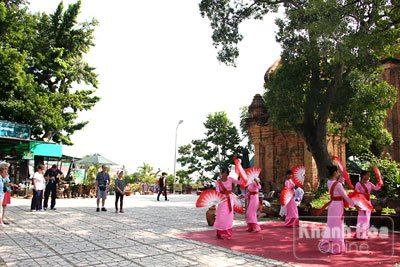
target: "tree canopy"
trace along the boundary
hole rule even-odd
[[[230,1],[204,0],[200,3],[201,14],[209,18],[214,31],[212,36],[215,46],[220,48],[218,60],[234,66],[239,52],[237,44],[243,37],[239,32],[239,24],[247,19],[262,19],[268,12],[276,12],[279,6],[284,6],[285,18],[275,20],[278,27],[276,39],[282,46],[281,60],[279,66],[269,72],[264,98],[272,123],[280,129],[288,129],[303,137],[316,162],[321,179],[327,177],[326,166],[332,163],[327,148],[328,122],[332,123],[331,131],[334,126],[355,142],[353,149],[362,149],[374,145],[379,148],[391,143],[388,132],[383,127],[386,110],[391,108],[395,100],[396,90],[378,78],[382,64],[386,61],[398,62],[395,56],[399,51],[399,39],[400,5],[395,1],[383,1],[291,0]]]
[[[183,166],[188,168],[188,173],[191,174],[196,172],[202,177],[206,176],[211,172],[215,179],[222,167],[228,167],[234,163],[233,157],[239,157],[243,148],[240,145],[241,139],[237,129],[229,119],[225,112],[215,112],[217,113],[207,115],[207,120],[203,123],[206,129],[205,138],[193,140],[190,144],[184,145],[179,147],[178,152],[180,156],[177,160]]]
[[[32,15],[25,1],[20,0],[8,1],[1,0],[0,5],[0,40],[2,48],[0,52],[0,119],[31,125],[32,139],[52,141],[64,144],[71,145],[70,135],[84,127],[88,122],[77,122],[78,112],[85,110],[89,110],[99,101],[99,97],[93,95],[98,85],[97,75],[89,64],[84,61],[83,57],[94,44],[94,29],[97,24],[95,19],[81,23],[77,22],[81,1],[71,4],[65,11],[62,1],[53,14],[37,13]]]

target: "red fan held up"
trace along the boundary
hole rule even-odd
[[[261,172],[261,168],[253,167],[245,170],[247,177],[247,182],[246,186],[247,186],[254,182],[256,177],[257,178],[258,178]]]
[[[217,205],[225,201],[226,201],[226,197],[222,194],[221,193],[216,191],[217,190],[206,190],[202,192],[198,199],[196,203],[196,207],[210,207],[214,205]]]
[[[341,161],[338,157],[334,156],[330,157],[335,160],[336,160],[337,163],[339,168],[341,169],[343,176],[350,187],[352,189],[354,189],[354,186],[352,184],[346,169]]]
[[[383,182],[381,174],[378,168],[376,167],[378,166],[373,166],[374,171],[378,182],[378,184],[381,188],[384,185]]]
[[[235,171],[239,176],[242,180],[244,182],[240,185],[241,189],[244,189],[247,183],[247,177],[246,173],[240,163],[240,160],[236,158],[234,158],[235,164]]]
[[[368,211],[368,210],[372,212],[373,211],[373,207],[369,201],[365,198],[364,194],[355,191],[348,193],[349,198],[353,201],[355,205],[358,205],[361,209],[362,210]],[[348,202],[346,200],[345,205],[345,207],[349,208],[350,207]]]
[[[287,187],[286,187],[282,190],[280,198],[281,206],[286,206],[289,202],[294,196],[294,191],[291,189]]]
[[[303,187],[304,182],[305,178],[305,175],[306,167],[302,166],[296,166],[292,168],[292,178],[291,178],[295,185],[299,187]]]
[[[233,198],[234,210],[236,213],[243,214],[244,211],[242,203],[240,199],[237,195],[233,194]]]

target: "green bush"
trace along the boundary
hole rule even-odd
[[[374,193],[377,197],[382,198],[399,198],[400,194],[400,166],[397,162],[393,161],[388,153],[384,159],[378,158],[371,154],[364,154],[359,158],[367,161],[363,167],[363,169],[368,170],[370,174],[370,179],[372,183],[377,184],[377,179],[374,171],[372,166],[377,166],[381,174],[384,185],[380,190]]]

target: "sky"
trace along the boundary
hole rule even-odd
[[[280,56],[280,46],[275,40],[275,14],[267,15],[263,21],[247,21],[239,28],[244,37],[239,46],[240,54],[236,68],[219,63],[216,58],[217,52],[212,43],[212,32],[208,19],[200,16],[198,5],[199,1],[181,0],[168,1],[162,0],[143,1],[135,0],[82,0],[81,12],[77,20],[81,22],[96,18],[100,23],[95,29],[95,45],[84,58],[99,76],[99,87],[95,94],[101,97],[101,101],[91,110],[80,113],[78,120],[89,121],[88,125],[82,130],[72,135],[73,146],[63,146],[63,154],[78,157],[98,153],[111,160],[126,167],[131,173],[144,163],[173,174],[176,130],[179,121],[183,120],[177,131],[177,146],[188,144],[193,140],[205,137],[204,123],[208,114],[224,110],[239,131],[240,107],[250,105],[255,94],[263,94],[263,78],[266,71]],[[52,13],[60,2],[56,0],[30,0],[30,11]],[[77,1],[65,0],[64,7]],[[84,84],[76,89],[88,89]],[[178,162],[176,170],[182,169]]]

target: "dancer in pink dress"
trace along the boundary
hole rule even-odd
[[[285,221],[283,226],[286,227],[294,227],[299,226],[299,222],[298,209],[294,198],[292,198],[286,206],[286,214]],[[294,190],[295,186],[294,182],[290,179],[291,175],[292,175],[292,171],[288,170],[286,173],[285,187],[287,187],[293,190]]]
[[[214,227],[217,233],[217,237],[223,239],[231,239],[232,235],[233,215],[233,202],[232,187],[232,183],[237,184],[242,184],[242,181],[237,180],[231,177],[228,177],[229,173],[229,168],[222,168],[221,174],[221,178],[216,182],[216,191],[217,191],[225,195],[228,201],[223,202],[218,205],[215,223],[214,222]]]
[[[324,240],[319,244],[319,248],[321,252],[325,253],[338,254],[346,252],[346,247],[344,239],[344,204],[343,200],[345,200],[349,203],[350,207],[355,207],[358,211],[360,208],[349,198],[344,190],[343,185],[337,180],[339,176],[338,170],[337,166],[332,165],[327,167],[329,172],[330,178],[327,183],[327,186],[331,196],[331,200],[319,211],[321,211],[329,205],[328,212],[327,225],[324,234]]]
[[[364,240],[368,239],[368,233],[370,225],[370,223],[371,211],[360,210],[358,213],[357,227],[355,236],[357,239]],[[361,181],[356,184],[355,190],[359,192],[359,193],[363,193],[367,200],[370,201],[370,194],[372,190],[376,190],[374,191],[380,190],[381,186],[372,184],[369,180],[369,173],[366,171],[362,171],[361,174]]]
[[[247,226],[247,231],[250,232],[255,231],[253,232],[258,232],[262,231],[258,223],[257,216],[257,210],[259,209],[260,205],[258,193],[259,193],[258,190],[262,188],[259,182],[258,178],[256,178],[255,181],[248,186],[248,193],[245,195],[240,197],[248,199],[247,206],[246,214]]]

